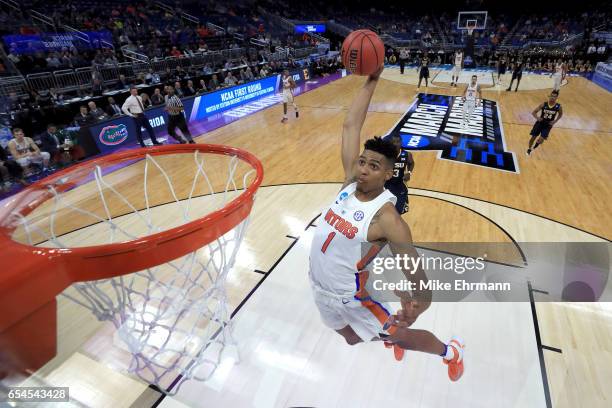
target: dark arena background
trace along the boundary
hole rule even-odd
[[[272,1],[0,0],[0,407],[41,406],[108,407],[450,407],[612,407],[612,287],[608,278],[612,256],[612,59],[612,4],[608,1],[553,2],[468,0],[446,1]],[[386,185],[401,201],[391,214],[406,246],[376,239],[380,252],[365,242],[372,218],[389,208],[374,196],[362,201],[370,179],[380,184],[393,173],[402,193]],[[393,170],[360,164],[351,148],[376,136],[399,145]],[[342,64],[344,40],[355,30],[370,30],[360,38],[359,52],[372,45],[365,62],[385,65],[379,77],[358,76]],[[394,264],[392,249],[415,247],[432,297],[421,303],[405,303],[420,291],[397,283],[413,282],[407,268]],[[418,316],[406,327],[388,326],[388,315],[403,317],[409,305]],[[350,265],[328,271],[328,286],[316,280],[315,271],[333,263]],[[346,178],[343,165],[342,157],[355,158],[360,174]],[[343,279],[355,288],[348,292],[335,287]],[[359,258],[353,243],[364,240]],[[320,250],[313,243],[325,231]]]

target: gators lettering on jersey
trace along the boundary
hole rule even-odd
[[[394,206],[397,199],[390,191],[384,190],[378,197],[366,202],[361,202],[356,197],[357,183],[352,183],[339,192],[335,200],[322,213],[322,218],[315,229],[310,254],[310,277],[314,284],[323,290],[337,294],[355,294],[359,288],[357,284],[356,277],[362,267],[369,262],[362,252],[362,244],[367,243],[368,230],[372,220],[381,207],[389,202]]]
[[[549,107],[548,102],[545,102],[541,110],[541,118],[546,122],[550,122],[554,121],[561,107],[560,103],[556,103],[553,107]]]

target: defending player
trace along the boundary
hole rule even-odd
[[[395,133],[391,138],[391,141],[396,148],[398,152],[394,165],[392,178],[385,183],[385,188],[395,195],[397,199],[396,206],[396,210],[400,215],[408,212],[409,207],[407,183],[410,179],[415,163],[412,155],[409,151],[401,149],[401,139],[399,134]]]
[[[419,89],[421,85],[422,80],[425,79],[426,88],[427,86],[428,88],[429,68],[429,58],[427,53],[425,53],[422,58],[421,61],[420,67],[418,67],[419,71],[419,79],[417,89]]]
[[[463,342],[454,338],[446,345],[436,338],[430,331],[409,329],[414,322],[431,304],[431,291],[421,289],[418,281],[426,282],[427,278],[420,268],[405,273],[407,279],[417,284],[411,296],[404,292],[400,293],[402,308],[392,317],[386,307],[372,298],[365,289],[368,276],[367,265],[383,244],[388,243],[393,253],[414,258],[419,256],[412,244],[411,232],[394,207],[396,197],[384,188],[384,183],[392,177],[393,167],[397,152],[394,145],[377,137],[366,141],[364,150],[360,153],[360,134],[371,99],[383,68],[369,77],[351,105],[344,122],[341,147],[345,181],[335,200],[323,213],[323,217],[315,231],[311,247],[309,275],[316,304],[324,323],[343,337],[350,346],[363,341],[378,340],[384,337],[387,344],[392,344],[397,359],[401,359],[405,349],[440,355],[447,366],[450,380],[457,381],[463,373]],[[362,245],[372,244],[367,255],[362,257]]]
[[[552,91],[548,98],[548,101],[541,104],[531,113],[536,120],[536,121],[530,133],[531,136],[526,154],[530,156],[533,150],[537,149],[548,138],[550,131],[555,124],[560,120],[563,115],[561,104],[557,103],[558,91]],[[540,117],[536,116],[540,111]],[[538,139],[536,143],[536,138]]]
[[[457,85],[461,72],[463,65],[463,53],[460,49],[455,53],[454,66],[452,72],[452,81],[451,86],[453,86],[457,87]]]
[[[554,68],[554,72],[551,75],[554,81],[553,87],[553,91],[557,91],[557,95],[559,93],[562,83],[566,76],[567,72],[567,68],[565,63],[560,59],[558,59],[556,64]]]
[[[296,87],[296,83],[290,75],[288,70],[284,70],[281,77],[282,83],[283,112],[284,112],[282,121],[280,122],[284,123],[288,121],[287,113],[288,107],[288,103],[291,103],[294,109],[296,118],[300,117],[299,116],[298,106],[295,104],[294,99],[293,91]]]
[[[503,76],[505,76],[507,67],[507,58],[506,56],[502,54],[499,58],[497,64],[498,75],[497,76],[497,84],[501,86]]]
[[[515,90],[515,92],[517,92],[522,76],[524,65],[523,61],[519,59],[519,60],[515,62],[513,67],[512,74],[512,78],[510,83],[506,91],[511,91],[512,86],[514,81],[516,80],[517,82]]]
[[[477,75],[473,75],[471,78],[471,82],[467,86],[463,96],[463,106],[462,111],[463,115],[462,120],[462,127],[467,127],[473,113],[477,106],[479,106],[482,99],[482,97],[480,85],[477,84]]]

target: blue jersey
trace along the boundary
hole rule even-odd
[[[396,191],[405,189],[404,177],[406,169],[412,166],[413,160],[410,153],[405,150],[401,150],[400,154],[396,159],[394,166],[392,178],[385,183],[385,188],[386,188],[392,191]]]

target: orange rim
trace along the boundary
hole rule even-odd
[[[12,266],[5,269],[0,277],[0,309],[8,312],[0,315],[0,332],[28,313],[47,303],[74,282],[95,280],[116,277],[165,263],[201,248],[234,228],[248,216],[252,208],[255,194],[263,179],[263,166],[255,156],[241,149],[221,145],[203,144],[189,144],[136,149],[112,154],[87,161],[58,172],[29,186],[9,200],[0,209],[0,264]],[[188,223],[135,240],[118,243],[72,248],[49,248],[32,246],[13,241],[10,235],[18,225],[8,223],[7,218],[16,211],[25,216],[52,197],[45,187],[53,185],[57,190],[66,191],[76,183],[58,184],[66,175],[77,175],[77,182],[90,175],[93,167],[97,165],[118,163],[132,159],[141,159],[148,155],[157,156],[177,153],[196,152],[235,156],[251,165],[256,172],[256,177],[242,193],[223,208]],[[27,312],[16,305],[26,306]]]

